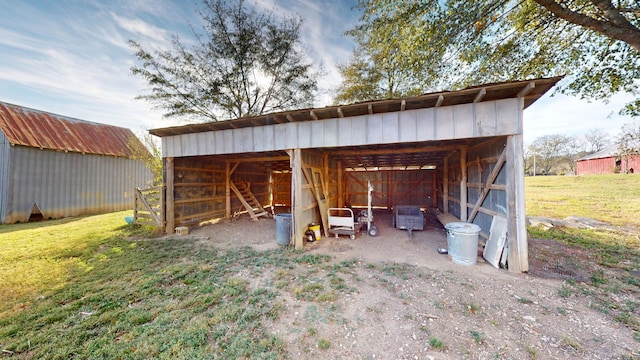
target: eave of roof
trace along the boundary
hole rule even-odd
[[[134,154],[130,146],[132,141],[139,141],[130,129],[89,122],[7,103],[0,102],[0,129],[7,138],[10,144],[49,150],[126,157],[130,157]]]
[[[608,158],[612,157],[616,157],[618,150],[618,144],[613,144],[609,146],[602,150],[592,154],[586,155],[576,160],[578,161],[582,161],[596,159]]]
[[[482,102],[513,98],[524,98],[524,109],[532,104],[564,77],[560,76],[551,78],[541,78],[529,80],[487,84],[471,87],[457,91],[444,91],[403,98],[363,102],[346,105],[338,105],[319,108],[311,108],[287,111],[231,120],[152,129],[148,132],[154,135],[161,137],[193,133],[259,126],[304,121],[309,121],[392,112]]]

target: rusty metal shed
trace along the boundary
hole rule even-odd
[[[155,129],[149,132],[162,138],[166,193],[166,231],[172,233],[175,227],[214,218],[230,217],[245,207],[254,217],[264,206],[289,205],[293,216],[291,241],[298,249],[304,246],[303,235],[309,222],[322,222],[326,231],[325,211],[329,207],[362,206],[365,198],[364,184],[372,181],[377,196],[374,200],[375,207],[390,208],[406,202],[442,212],[445,216],[479,225],[486,237],[494,215],[506,218],[508,225],[508,264],[511,271],[529,271],[524,206],[524,175],[522,149],[523,110],[537,100],[562,78],[557,77],[481,85],[458,91],[433,93],[412,97],[290,111],[228,121]],[[259,209],[243,194],[251,194]]]
[[[35,219],[45,219],[133,209],[133,191],[136,186],[145,186],[152,178],[152,174],[141,161],[133,160],[132,144],[136,143],[138,148],[144,147],[129,129],[84,121],[7,103],[0,102],[0,223],[24,222]]]

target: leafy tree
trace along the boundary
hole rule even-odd
[[[619,136],[618,143],[618,150],[617,154],[625,164],[624,172],[628,172],[629,170],[628,162],[631,157],[635,156],[640,155],[640,123],[635,122],[630,124],[625,124],[622,129],[621,135]]]
[[[317,75],[312,72],[312,65],[306,62],[299,45],[301,19],[295,18],[279,18],[270,13],[258,13],[255,9],[247,7],[243,0],[204,0],[204,10],[199,12],[203,21],[202,34],[191,28],[196,41],[190,46],[175,35],[171,38],[172,50],[147,51],[137,42],[130,40],[130,44],[135,50],[141,65],[132,67],[131,72],[145,79],[151,93],[138,96],[165,111],[164,117],[189,117],[201,120],[214,121],[252,116],[311,105],[317,89]]]
[[[526,0],[519,1],[504,0],[360,0],[358,6],[362,13],[360,24],[349,33],[357,42],[356,54],[364,54],[357,64],[363,74],[384,66],[389,57],[376,57],[371,54],[385,54],[378,49],[394,49],[393,57],[403,60],[399,64],[416,76],[420,89],[408,87],[411,92],[447,88],[454,89],[487,82],[571,74],[561,90],[590,99],[605,99],[618,92],[638,93],[640,85],[635,79],[640,78],[640,4],[635,0]],[[348,100],[351,86],[377,86],[382,89],[385,83],[398,83],[405,75],[400,71],[393,73],[382,73],[383,77],[376,83],[358,82],[359,78],[346,76],[339,92],[342,101]],[[625,112],[629,114],[640,114],[640,99],[627,105]],[[342,67],[343,75],[357,63],[352,62]],[[378,94],[372,90],[360,93]]]
[[[575,148],[574,146],[575,142],[571,137],[556,134],[554,135],[546,135],[535,139],[533,143],[529,147],[529,153],[536,158],[536,172],[546,174],[550,174],[552,169],[561,159],[574,153]]]

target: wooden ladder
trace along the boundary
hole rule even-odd
[[[268,217],[269,214],[260,203],[254,195],[250,190],[248,185],[241,179],[238,179],[231,181],[230,186],[254,221],[258,221],[258,217],[264,216]]]

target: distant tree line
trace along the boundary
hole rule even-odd
[[[562,175],[575,174],[577,159],[601,151],[613,144],[617,145],[615,155],[619,160],[624,161],[635,155],[640,155],[640,123],[636,121],[623,126],[618,136],[612,139],[610,135],[601,129],[592,129],[583,135],[578,137],[558,134],[546,135],[537,138],[524,149],[525,173],[529,175]]]

